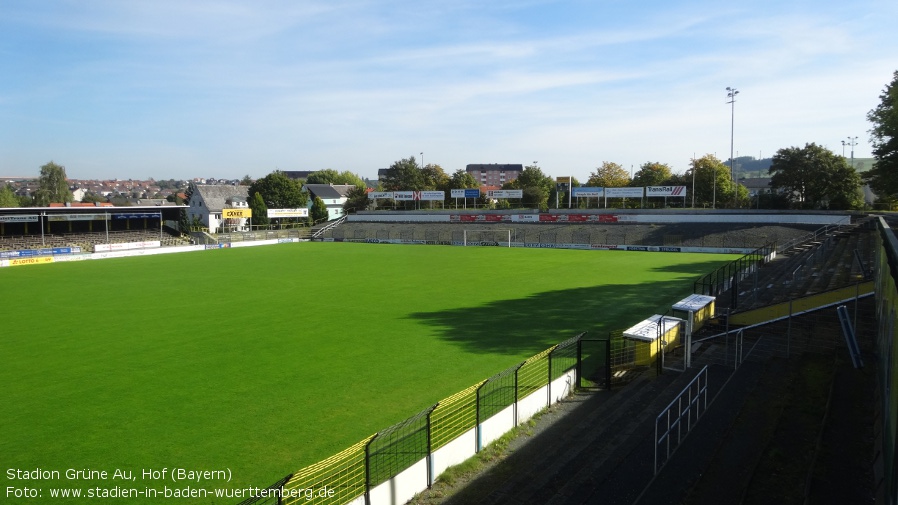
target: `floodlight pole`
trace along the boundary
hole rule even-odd
[[[695,157],[695,153],[693,153],[692,164],[692,207],[694,210],[695,206],[695,174],[696,168]]]
[[[728,92],[727,96],[729,100],[727,103],[731,104],[731,154],[730,158],[731,172],[731,184],[733,185],[734,195],[734,209],[737,205],[737,201],[738,191],[736,191],[734,172],[734,157],[733,153],[734,145],[734,110],[735,98],[739,91],[735,88],[727,87],[726,89]]]
[[[843,141],[843,159],[844,157],[844,146],[847,145],[851,147],[851,166],[854,170],[854,148],[857,144],[856,140],[859,137],[855,136],[853,137],[848,137],[847,141]]]

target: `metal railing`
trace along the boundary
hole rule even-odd
[[[655,476],[661,470],[700,418],[706,412],[708,405],[708,368],[706,364],[670,404],[661,411],[656,418],[655,425],[655,455],[654,470]]]

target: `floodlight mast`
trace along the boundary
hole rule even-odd
[[[725,103],[731,104],[731,151],[730,156],[731,174],[731,184],[734,191],[734,209],[737,205],[738,190],[736,192],[734,168],[734,156],[733,152],[734,148],[734,111],[735,97],[739,92],[736,88],[730,87],[725,88],[728,92],[727,96],[729,101]]]
[[[844,157],[844,148],[846,145],[851,147],[851,166],[854,170],[854,148],[857,144],[857,136],[852,137],[848,136],[847,141],[843,141],[843,159]]]

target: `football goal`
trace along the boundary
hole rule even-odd
[[[492,246],[511,247],[513,233],[512,229],[504,228],[506,229],[464,229],[464,233],[463,246]]]

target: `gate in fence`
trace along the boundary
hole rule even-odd
[[[577,349],[577,382],[577,387],[583,389],[610,389],[612,384],[611,343],[610,339],[579,339]]]

